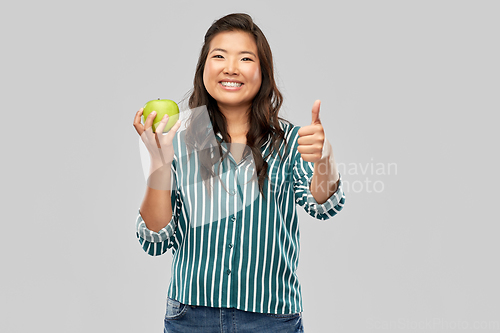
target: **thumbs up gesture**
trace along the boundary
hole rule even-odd
[[[298,146],[297,150],[301,153],[302,160],[315,163],[322,159],[323,146],[325,141],[325,135],[324,130],[319,117],[320,106],[321,102],[320,100],[316,100],[313,106],[312,111],[312,121],[310,125],[301,127],[298,132],[299,137],[298,141]]]

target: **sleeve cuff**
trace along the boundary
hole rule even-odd
[[[173,236],[175,231],[172,225],[174,224],[172,220],[169,222],[170,223],[158,232],[155,232],[148,229],[142,217],[139,208],[138,210],[138,214],[136,222],[136,228],[138,236],[143,239],[149,242],[154,243],[161,243],[169,239]]]
[[[327,199],[327,201],[321,204],[318,203],[310,191],[311,181],[312,183],[312,178],[308,181],[307,194],[307,204],[315,211],[319,214],[325,214],[329,215],[329,211],[333,210],[337,213],[342,209],[343,203],[341,200],[344,196],[342,185],[342,178],[339,172],[339,178],[337,190],[332,194],[332,196]]]

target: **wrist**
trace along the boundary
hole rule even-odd
[[[158,190],[171,190],[171,179],[172,175],[171,168],[171,164],[167,163],[165,164],[160,161],[159,162],[155,162],[157,163],[152,162],[150,167],[149,174],[147,181],[148,187]]]

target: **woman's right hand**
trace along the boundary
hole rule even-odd
[[[168,121],[168,115],[165,115],[164,117],[156,127],[156,134],[152,129],[152,125],[156,115],[155,111],[151,112],[147,117],[144,126],[141,122],[141,118],[143,113],[143,107],[136,113],[133,124],[137,132],[141,137],[141,138],[149,152],[152,161],[167,163],[172,163],[174,156],[174,151],[172,142],[175,135],[181,124],[179,119],[166,134],[162,133]]]

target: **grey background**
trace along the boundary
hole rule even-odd
[[[286,98],[282,116],[301,126],[310,124],[313,100],[322,99],[320,115],[338,163],[346,165],[345,181],[358,184],[347,192],[345,210],[329,221],[314,220],[299,207],[301,230],[301,256],[298,274],[303,286],[305,332],[410,332],[483,331],[500,332],[499,241],[498,211],[498,118],[492,114],[499,111],[499,1],[405,1],[207,2],[31,1],[1,5],[1,41],[2,162],[1,321],[2,332],[162,332],[165,300],[170,274],[171,253],[155,258],[144,253],[135,236],[134,222],[145,191],[137,134],[132,125],[135,112],[147,101],[159,97],[179,101],[191,87],[195,66],[205,32],[214,20],[231,12],[248,12],[265,33],[274,53],[279,87]],[[379,175],[370,168],[386,166],[395,162],[398,171]],[[377,181],[378,194],[367,185]]]

